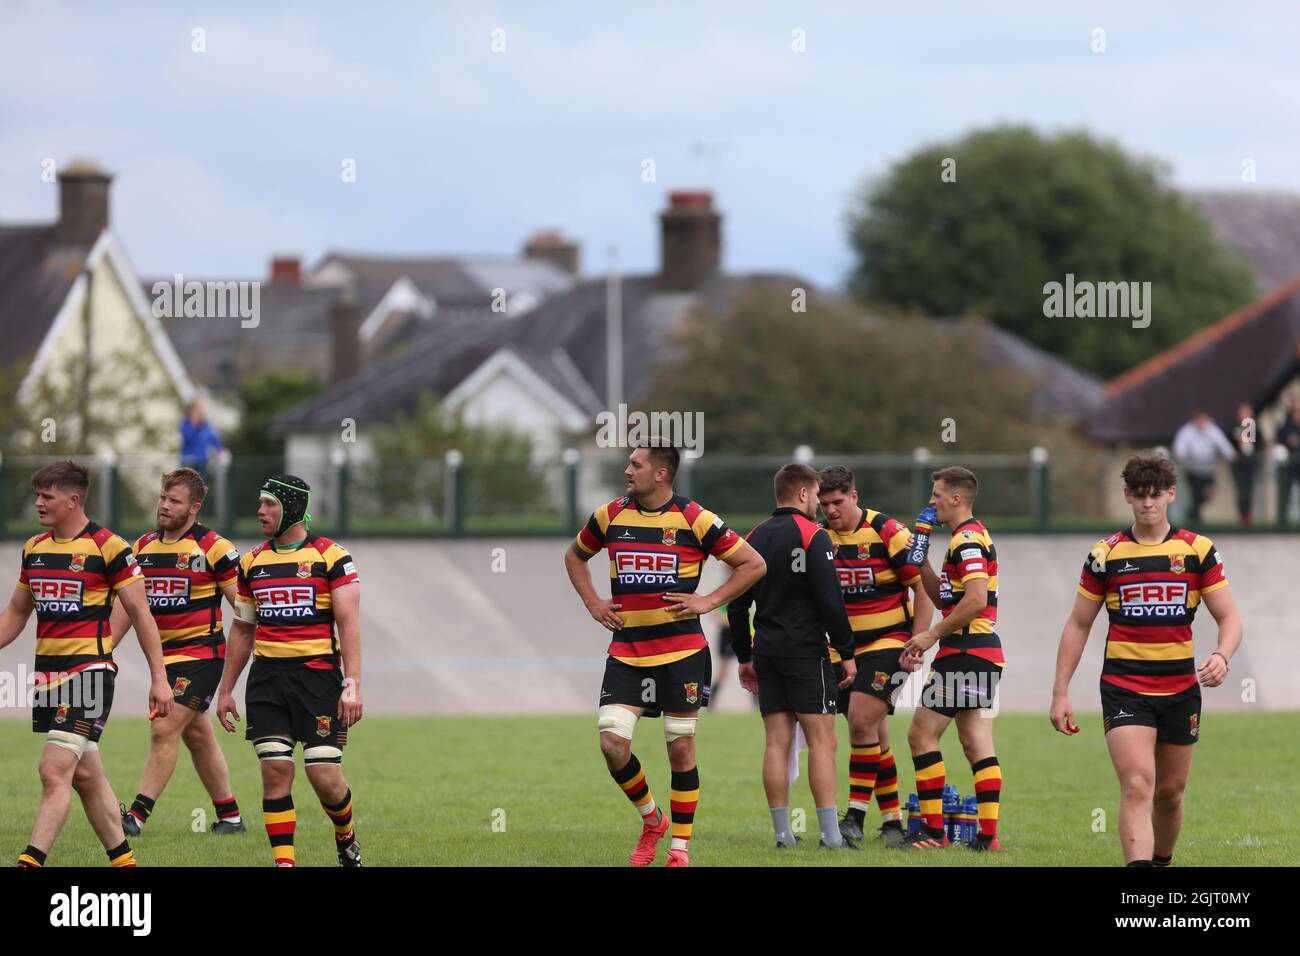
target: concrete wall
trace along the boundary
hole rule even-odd
[[[363,692],[371,713],[583,712],[595,709],[608,636],[586,613],[571,590],[561,563],[565,540],[437,542],[349,541],[363,581]],[[1206,710],[1300,709],[1300,617],[1285,599],[1300,567],[1300,536],[1224,536],[1219,545],[1245,625],[1246,639],[1224,687],[1206,691]],[[1002,704],[1006,711],[1047,712],[1060,628],[1073,601],[1080,566],[1094,539],[1085,536],[1005,537],[998,539],[1000,563],[1000,630],[1007,655]],[[127,714],[145,714],[146,685],[142,656],[133,638],[116,656],[122,671],[115,709]],[[1099,709],[1097,686],[1105,626],[1100,616],[1072,688],[1073,704],[1084,713]],[[34,621],[17,642],[0,652],[0,675],[27,674],[33,661]],[[1213,650],[1217,627],[1203,609],[1195,625],[1197,659]],[[749,706],[732,670],[721,693],[722,710]],[[0,569],[18,566],[18,545],[0,544]],[[716,587],[723,566],[710,561],[703,585]],[[592,563],[594,577],[603,592],[608,563]],[[1254,680],[1255,703],[1244,701],[1242,680]],[[6,705],[0,715],[24,716],[27,711]],[[718,623],[711,620],[705,627],[712,638]]]

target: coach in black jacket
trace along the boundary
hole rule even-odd
[[[816,803],[823,848],[855,847],[841,838],[836,810],[835,733],[836,683],[827,648],[835,645],[847,669],[839,686],[850,686],[856,672],[853,635],[844,606],[834,562],[834,550],[826,531],[815,523],[819,484],[817,472],[807,465],[789,464],[779,469],[773,482],[778,509],[746,537],[767,563],[767,575],[727,607],[743,687],[757,693],[766,733],[763,778],[779,849],[794,846],[795,839],[790,829],[788,805],[790,751],[797,719],[809,744],[809,781]],[[750,604],[757,605],[752,649],[748,640]]]

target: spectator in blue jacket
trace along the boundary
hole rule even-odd
[[[208,480],[208,461],[213,451],[221,451],[224,447],[216,430],[206,418],[202,401],[196,398],[191,402],[186,417],[180,422],[181,442],[181,465],[196,469],[203,476],[204,480]]]

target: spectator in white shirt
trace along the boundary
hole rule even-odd
[[[1191,486],[1190,521],[1199,525],[1202,506],[1211,499],[1215,485],[1215,466],[1220,455],[1232,463],[1239,457],[1224,433],[1212,420],[1208,412],[1198,411],[1193,418],[1178,430],[1173,443],[1173,455]]]

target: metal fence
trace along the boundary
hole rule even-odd
[[[292,468],[312,485],[313,529],[338,536],[411,537],[565,536],[574,533],[594,508],[622,494],[625,454],[612,451],[583,455],[571,450],[557,459],[538,462],[467,460],[454,451],[443,458],[350,461],[322,459],[292,462]],[[979,514],[1001,533],[1111,531],[1117,519],[1106,514],[1103,490],[1116,479],[1103,454],[1076,454],[1052,459],[1038,448],[1027,454],[946,456],[919,451],[910,455],[798,455],[809,465],[845,464],[855,472],[861,503],[909,521],[930,497],[930,472],[947,464],[965,464],[980,476]],[[684,461],[676,482],[677,491],[699,501],[744,532],[772,511],[772,476],[791,456],[710,456]],[[166,456],[137,456],[115,460],[83,459],[93,478],[86,509],[94,520],[127,536],[154,528],[160,476],[178,464]],[[268,475],[284,470],[284,459],[239,457],[211,468],[207,476],[211,489],[201,520],[233,537],[252,538],[259,534],[256,518],[258,488]],[[54,457],[11,457],[0,459],[0,539],[23,539],[37,529],[29,476]],[[1276,520],[1256,527],[1259,531],[1300,530],[1279,500]],[[1288,465],[1278,462],[1275,488],[1290,490]]]

